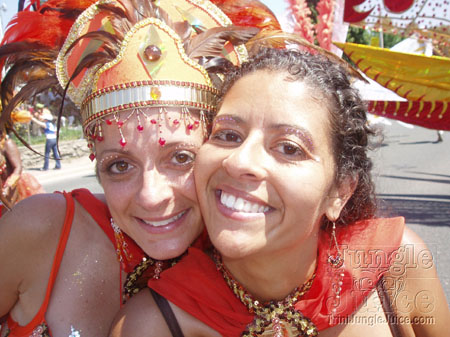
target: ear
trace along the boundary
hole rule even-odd
[[[342,210],[347,202],[353,194],[356,187],[358,183],[358,177],[354,176],[346,176],[340,183],[336,184],[330,191],[328,198],[328,203],[327,208],[325,213],[327,217],[330,221],[336,221],[339,217]]]

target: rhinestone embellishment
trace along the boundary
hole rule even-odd
[[[144,51],[144,54],[147,60],[154,62],[159,60],[162,54],[161,49],[155,45],[150,45],[146,47]]]

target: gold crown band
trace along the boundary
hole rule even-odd
[[[92,122],[120,110],[135,108],[162,106],[166,106],[195,108],[208,111],[214,111],[218,92],[217,90],[211,87],[194,83],[175,81],[142,81],[108,87],[100,90],[88,96],[81,106],[81,112],[83,123],[85,127]]]

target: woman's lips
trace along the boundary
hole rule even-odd
[[[177,228],[182,225],[188,214],[191,209],[186,209],[171,217],[166,219],[157,221],[151,220],[145,220],[140,218],[136,218],[144,229],[149,232],[155,234],[163,233],[171,231]]]

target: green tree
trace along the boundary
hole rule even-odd
[[[346,42],[368,45],[370,44],[370,33],[366,30],[359,27],[351,26],[350,25],[347,35]]]

